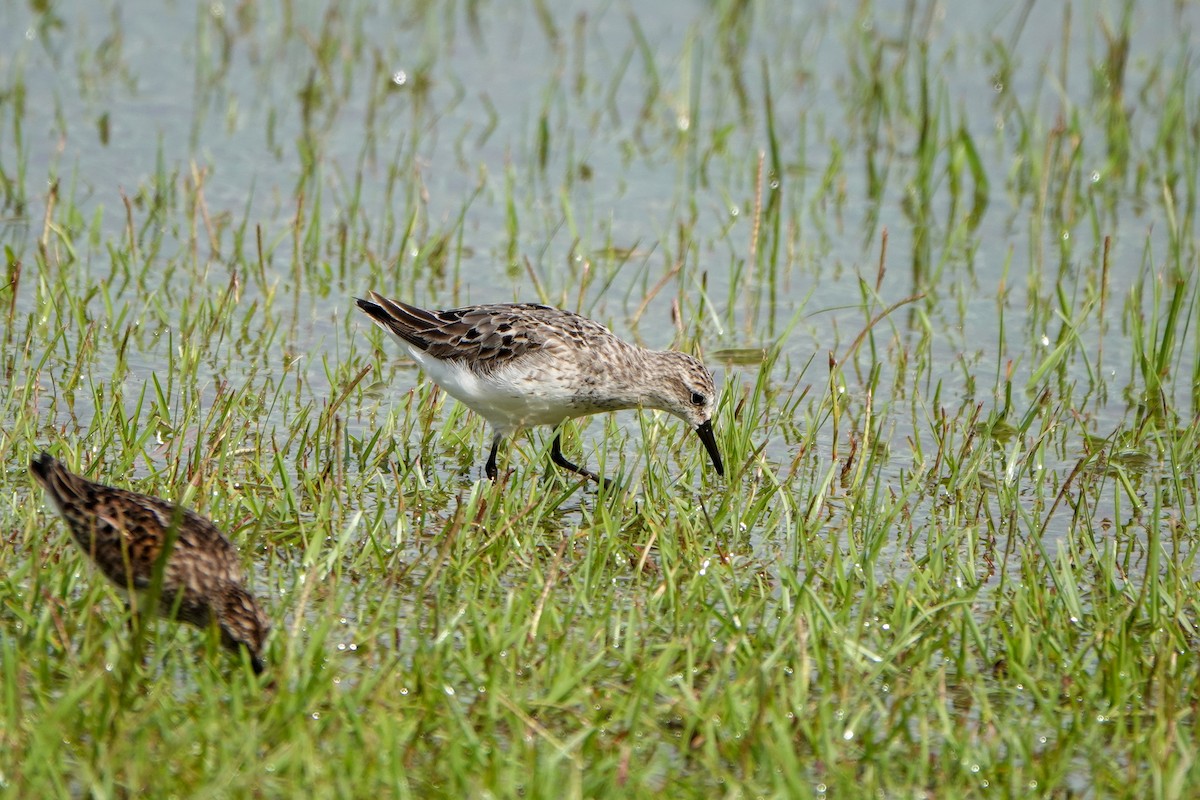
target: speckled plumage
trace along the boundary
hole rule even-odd
[[[712,375],[695,357],[676,351],[651,351],[623,341],[603,325],[571,312],[539,304],[492,304],[432,312],[370,293],[370,299],[357,299],[357,305],[381,327],[399,340],[430,377],[450,394],[489,421],[495,431],[486,471],[489,478],[496,478],[496,455],[500,440],[522,428],[537,425],[557,425],[569,418],[631,408],[651,408],[667,411],[690,423],[702,440],[718,474],[723,474],[723,464],[710,426],[717,397]],[[556,435],[550,457],[560,466],[599,481],[599,476],[566,460],[561,453],[561,435]]]
[[[151,588],[154,568],[173,531],[176,537],[164,568],[157,612],[202,628],[216,622],[224,645],[233,651],[246,646],[255,672],[262,672],[262,648],[270,625],[253,596],[244,587],[236,548],[212,522],[191,511],[150,496],[96,483],[74,474],[45,452],[31,460],[30,471],[54,502],[80,548],[113,583],[126,592],[141,593]]]

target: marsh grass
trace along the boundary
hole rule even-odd
[[[533,86],[534,102],[447,66],[484,52],[500,19],[486,4],[411,4],[397,35],[425,34],[415,60],[379,37],[377,12],[344,4],[315,17],[249,6],[188,20],[196,107],[184,126],[189,155],[160,133],[140,179],[110,182],[57,154],[31,169],[29,85],[49,43],[77,49],[87,114],[62,90],[51,128],[119,147],[126,119],[108,111],[144,69],[117,13],[84,24],[36,11],[33,42],[0,72],[0,236],[5,244],[0,521],[0,786],[11,796],[457,796],[1185,796],[1197,778],[1197,425],[1200,367],[1195,231],[1198,146],[1189,39],[1148,51],[1132,12],[1064,11],[1057,50],[1037,64],[1024,50],[1031,13],[1005,19],[978,50],[947,40],[932,3],[893,19],[869,3],[845,18],[729,1],[673,37],[648,10],[574,15],[537,2],[509,32],[543,60],[506,64]],[[538,430],[505,443],[497,485],[480,480],[490,433],[352,309],[367,289],[442,306],[515,296],[578,308],[644,344],[703,350],[722,386],[715,428],[729,472],[718,481],[691,432],[665,415],[622,413],[570,425],[566,450],[622,485],[598,490],[548,467],[549,434]],[[117,595],[92,572],[25,472],[30,456],[46,446],[98,480],[189,503],[235,540],[274,624],[261,680],[221,648],[217,634],[156,620],[134,635]],[[248,121],[266,159],[286,165],[237,192],[240,158],[223,139]]]

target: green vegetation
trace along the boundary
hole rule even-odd
[[[0,11],[14,49],[0,57],[0,240],[4,247],[0,453],[0,786],[8,796],[751,797],[1190,796],[1199,778],[1198,512],[1200,110],[1194,4],[1025,6],[963,30],[938,3],[860,4],[845,13],[739,0],[566,12],[547,1],[524,6],[410,1],[385,11],[350,1],[313,16],[289,3],[158,7],[153,37],[129,5],[77,13],[51,1]],[[702,350],[724,387],[716,428],[729,475],[719,481],[694,437],[666,415],[622,413],[571,427],[565,449],[626,486],[600,492],[546,466],[551,437],[543,430],[502,447],[502,483],[482,481],[485,426],[434,387],[352,305],[368,288],[433,306],[524,297],[575,308],[648,345]],[[184,502],[217,522],[239,546],[274,625],[262,680],[221,650],[216,634],[158,621],[137,664],[119,598],[91,569],[26,472],[30,456],[45,447],[91,478]]]

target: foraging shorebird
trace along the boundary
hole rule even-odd
[[[471,306],[441,311],[426,310],[370,292],[370,299],[356,299],[357,305],[379,326],[394,336],[437,384],[492,424],[494,435],[484,473],[494,481],[500,440],[523,428],[540,425],[557,426],[568,418],[631,408],[648,408],[668,411],[688,423],[701,439],[719,476],[725,473],[711,424],[717,397],[712,374],[695,357],[676,351],[651,351],[621,340],[601,324],[571,312],[539,304],[500,304]],[[561,452],[561,432],[556,431],[551,451],[552,462],[565,469],[602,483],[600,476],[567,460]]]
[[[203,628],[216,622],[224,645],[231,650],[246,648],[255,673],[263,671],[262,652],[270,624],[251,593],[244,588],[236,548],[213,523],[195,513],[157,498],[96,483],[73,473],[45,452],[31,460],[30,471],[54,502],[80,548],[115,585],[128,594],[143,595],[152,588],[156,564],[165,554],[157,612]]]

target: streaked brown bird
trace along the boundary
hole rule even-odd
[[[144,595],[151,589],[155,567],[169,545],[162,574],[157,613],[203,628],[215,623],[219,628],[223,645],[233,651],[246,647],[255,673],[263,672],[262,649],[269,630],[269,622],[251,593],[244,588],[237,550],[221,531],[205,517],[161,499],[97,483],[70,472],[62,463],[44,452],[30,461],[31,472],[54,502],[80,548],[115,585],[124,592]]]
[[[542,425],[558,426],[569,418],[625,409],[643,408],[664,410],[685,421],[698,434],[718,475],[725,474],[712,426],[718,396],[711,373],[698,359],[678,351],[652,351],[624,341],[600,323],[565,310],[537,304],[491,304],[436,311],[423,309],[370,292],[370,299],[356,299],[357,306],[380,327],[396,338],[429,376],[447,392],[489,421],[494,432],[484,474],[496,480],[498,447],[503,438],[523,428]],[[561,432],[555,432],[550,459],[560,467],[603,484],[599,475],[566,459],[561,452]]]

